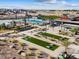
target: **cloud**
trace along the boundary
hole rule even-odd
[[[22,3],[18,3],[14,4],[13,2],[11,3],[3,3],[5,4],[1,3],[3,4],[0,3],[0,8],[19,8],[23,9],[21,8],[26,9],[46,9],[44,10],[48,9],[52,9],[51,10],[55,9],[59,10],[58,9],[62,10],[60,9],[64,10],[62,9],[79,9],[79,3],[77,2],[73,2],[66,0],[30,0],[33,2],[29,3],[28,2]]]
[[[53,0],[36,0],[34,1],[41,2],[49,2]]]
[[[66,6],[76,7],[79,6],[79,3],[71,3],[64,1],[62,1],[62,5],[63,4]]]
[[[62,0],[35,0],[33,1],[42,2],[47,2],[58,1],[64,1]]]
[[[70,3],[65,0],[34,0],[34,1],[46,4],[60,4],[64,6],[73,6],[71,7],[79,6],[79,3]]]
[[[34,1],[45,4],[65,4],[66,1],[64,0],[34,0]]]
[[[47,3],[55,3],[59,0],[35,0],[36,2]]]
[[[36,1],[36,5],[37,4],[44,7],[45,9],[45,7],[53,9],[55,8],[56,9],[79,9],[79,3],[77,2],[69,2],[66,0],[34,0]]]

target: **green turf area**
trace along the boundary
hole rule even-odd
[[[46,48],[54,51],[54,50],[58,48],[58,46],[53,44],[54,45],[50,45],[50,43],[37,39],[33,37],[28,36],[23,39],[26,40],[30,42],[38,45]]]
[[[64,41],[69,39],[68,38],[59,36],[57,35],[52,34],[44,32],[42,32],[38,33],[38,34],[49,37],[60,40],[60,41]]]
[[[54,16],[56,15],[50,16],[39,15],[38,18],[38,19],[49,20],[47,19],[52,20],[54,20],[60,18],[59,16]]]

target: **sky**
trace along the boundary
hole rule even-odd
[[[12,8],[21,9],[39,9],[42,10],[40,9],[51,10],[58,10],[71,9],[78,9],[79,11],[79,0],[0,0],[0,8],[9,8],[14,9]]]

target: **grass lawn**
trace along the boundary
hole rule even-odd
[[[60,41],[64,41],[68,40],[68,38],[59,36],[57,35],[52,34],[44,32],[42,32],[38,33],[38,34],[49,37],[60,40]]]
[[[52,46],[51,43],[46,42],[35,38],[33,37],[28,36],[23,39],[33,43],[46,48],[54,51],[54,50],[58,48],[58,46],[53,44]]]
[[[38,17],[38,19],[42,19],[45,20],[49,19],[52,20],[60,18],[59,16],[53,16],[55,15],[51,16],[46,16],[42,15]]]

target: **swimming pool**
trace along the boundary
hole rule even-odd
[[[29,23],[37,24],[41,24],[47,21],[40,19],[35,19],[29,18],[31,19],[26,19],[26,22]],[[6,23],[4,24],[10,24],[13,20],[0,20],[0,24]],[[24,23],[24,20],[22,19],[17,19],[19,20],[14,20],[17,24],[18,23],[20,22]]]
[[[26,19],[26,22],[29,22],[35,24],[41,24],[45,22],[44,20],[38,19]]]

